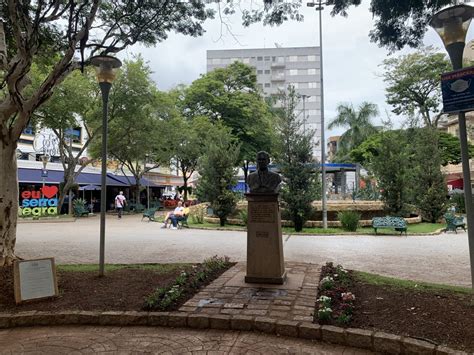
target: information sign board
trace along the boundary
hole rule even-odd
[[[14,290],[16,304],[25,301],[59,296],[54,258],[41,258],[43,259],[26,260],[14,261]]]
[[[444,113],[453,113],[474,110],[474,67],[468,67],[470,68],[465,68],[451,72],[445,73],[441,75],[441,82],[443,101],[443,109]]]

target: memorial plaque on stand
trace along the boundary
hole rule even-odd
[[[14,261],[14,286],[15,300],[17,304],[26,301],[54,297],[59,296],[57,281],[54,258],[43,258],[41,259]]]

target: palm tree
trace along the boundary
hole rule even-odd
[[[379,114],[377,105],[367,102],[362,102],[356,111],[352,104],[339,104],[336,110],[338,113],[336,117],[329,123],[328,128],[332,129],[336,127],[349,127],[341,136],[336,157],[337,160],[345,160],[349,152],[358,146],[371,135],[377,132],[377,128],[372,124],[371,119]]]

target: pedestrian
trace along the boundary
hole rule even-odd
[[[124,195],[123,196],[123,191],[120,191],[118,195],[115,198],[115,206],[118,212],[118,218],[121,219],[123,209],[126,204],[126,199]]]

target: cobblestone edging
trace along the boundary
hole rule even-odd
[[[370,350],[378,353],[393,354],[430,354],[434,355],[455,354],[463,355],[468,353],[456,350],[417,339],[380,332],[351,328],[343,328],[332,326],[321,326],[313,323],[282,320],[276,320],[271,318],[240,315],[223,315],[189,314],[181,312],[138,312],[134,311],[122,312],[111,311],[105,312],[75,311],[55,312],[30,311],[12,314],[0,312],[0,329],[28,326],[92,325],[117,326],[151,326],[186,327],[197,329],[211,329],[245,331],[257,331],[265,333],[326,342],[341,345]]]

